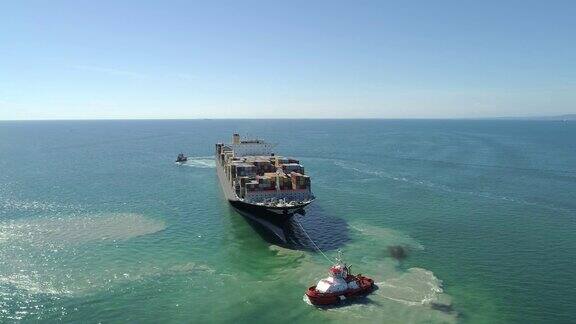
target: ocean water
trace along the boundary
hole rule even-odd
[[[166,322],[385,323],[576,323],[576,124],[545,121],[305,120],[193,120],[187,121],[88,121],[0,122],[0,322],[76,322],[147,323]],[[312,178],[316,201],[306,214],[287,225],[288,242],[281,247],[228,206],[219,188],[212,155],[214,142],[227,141],[233,132],[258,136],[278,144],[279,153],[299,158]],[[365,299],[336,308],[318,309],[303,302],[304,289],[326,275],[328,261],[315,250],[298,225],[332,258],[340,248],[355,271],[374,277],[380,288]],[[389,246],[403,246],[408,256],[398,261],[388,253]],[[180,151],[191,157],[187,165],[177,166],[173,161]]]

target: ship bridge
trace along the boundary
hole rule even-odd
[[[273,154],[273,149],[275,146],[274,144],[265,142],[265,141],[257,139],[251,139],[241,140],[239,134],[234,134],[232,144],[227,145],[233,150],[234,156],[238,157],[247,156],[269,156]]]

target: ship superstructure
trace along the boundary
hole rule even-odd
[[[232,144],[216,143],[216,166],[221,185],[226,197],[233,206],[244,211],[279,219],[284,219],[300,211],[314,200],[314,195],[312,194],[310,177],[305,174],[305,170],[298,160],[277,155],[273,151],[274,145],[259,139],[241,139],[239,134],[234,134]]]

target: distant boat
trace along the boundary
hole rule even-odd
[[[176,162],[179,163],[186,162],[188,158],[182,153],[180,153],[177,157]]]

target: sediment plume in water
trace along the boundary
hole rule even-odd
[[[408,255],[408,248],[401,245],[393,245],[387,247],[388,254],[395,259],[400,261],[401,260],[405,259]]]
[[[400,261],[396,258],[382,257],[382,250],[386,251],[387,247],[402,247],[403,251],[410,249],[414,250],[423,249],[422,245],[412,238],[400,232],[389,229],[354,223],[350,224],[352,240],[342,247],[345,261],[352,265],[352,273],[361,273],[374,279],[378,287],[372,294],[355,301],[346,301],[339,306],[326,308],[327,312],[322,315],[326,319],[337,322],[379,323],[384,322],[430,322],[457,323],[458,315],[451,302],[451,297],[444,292],[441,280],[435,276],[433,272],[423,268],[412,268],[405,270],[398,267]],[[275,251],[277,258],[292,259],[296,269],[284,274],[302,287],[302,293],[311,285],[326,277],[330,263],[317,253],[290,250],[272,245],[271,250]],[[336,251],[326,251],[332,258],[336,255]]]
[[[0,222],[0,241],[18,240],[30,243],[34,245],[53,244],[79,244],[97,241],[113,241],[124,240],[161,231],[165,228],[164,222],[138,214],[130,213],[105,213],[74,216],[29,218]]]

